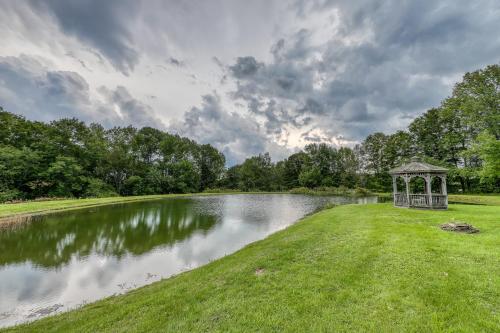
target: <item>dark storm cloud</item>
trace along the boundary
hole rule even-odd
[[[92,72],[92,70],[87,66],[85,62],[77,57],[71,52],[67,52],[66,55],[67,56],[76,60],[81,66],[81,67],[86,69],[87,71]]]
[[[134,42],[129,27],[140,5],[139,1],[129,0],[108,0],[104,1],[96,0],[35,0],[30,2],[33,7],[53,17],[60,26],[63,32],[73,35],[92,46],[108,59],[116,68],[125,74],[129,73],[139,61],[139,52],[133,48]]]
[[[314,31],[302,29],[288,37],[280,39],[270,48],[274,60],[264,63],[252,57],[238,57],[230,72],[237,81],[237,88],[232,97],[247,102],[249,110],[254,113],[263,113],[271,126],[297,125],[301,116],[305,116],[321,128],[333,130],[351,140],[360,140],[368,133],[380,130],[391,131],[405,126],[408,120],[429,108],[438,105],[451,91],[451,83],[464,73],[499,61],[500,49],[500,38],[493,32],[500,31],[500,3],[496,1],[456,1],[436,2],[431,0],[414,2],[383,1],[298,1],[296,5],[297,11],[304,19],[319,12],[337,11],[337,24],[329,38],[318,44],[313,42]],[[315,142],[319,138],[305,135],[306,140]],[[268,101],[273,101],[273,110],[267,107]]]
[[[118,87],[114,90],[101,87],[100,92],[105,98],[104,102],[92,97],[89,86],[85,79],[76,72],[68,71],[57,71],[49,70],[43,65],[42,60],[23,55],[19,57],[0,57],[0,105],[7,111],[24,115],[31,119],[49,121],[57,119],[74,117],[89,122],[99,122],[109,127],[114,126],[151,126],[159,128],[163,128],[162,122],[155,117],[150,107],[132,97],[124,87]],[[116,107],[120,110],[121,116],[114,111]]]
[[[312,131],[309,131],[302,133],[301,136],[303,139],[309,143],[315,143],[328,142],[329,140],[329,138],[324,136],[321,136],[317,134],[312,133]]]
[[[265,127],[268,134],[278,134],[282,133],[284,125],[291,124],[295,126],[305,125],[304,114],[296,111],[300,109],[312,113],[322,112],[322,105],[314,100],[311,96],[313,92],[313,81],[312,72],[307,70],[307,67],[293,60],[276,60],[270,64],[264,64],[249,56],[238,58],[235,64],[229,67],[231,75],[237,79],[237,90],[230,95],[235,99],[241,99],[247,102],[249,111],[265,118]]]
[[[300,113],[319,114],[323,114],[324,112],[324,105],[316,100],[312,98],[308,97],[310,98],[306,98],[304,105],[299,111]]]
[[[258,154],[267,151],[273,152],[274,156],[283,157],[289,154],[288,150],[269,141],[265,135],[261,132],[260,125],[251,118],[242,116],[236,113],[228,112],[221,104],[220,97],[216,94],[204,95],[201,107],[193,107],[185,114],[181,123],[174,124],[170,127],[172,131],[194,139],[202,143],[208,143],[212,144],[222,151],[226,156],[226,161],[228,165],[232,165],[243,160],[249,156]]]
[[[168,59],[168,63],[169,63],[174,66],[179,67],[184,67],[185,65],[185,63],[183,61],[173,57],[171,57]]]
[[[160,119],[155,116],[152,108],[148,105],[134,98],[125,87],[119,85],[116,89],[111,90],[103,86],[98,89],[100,93],[107,98],[108,105],[114,105],[118,107],[121,114],[121,123],[128,125],[132,125],[139,128],[147,126],[162,129],[164,129],[164,126]]]
[[[203,143],[212,143],[227,154],[227,161],[231,164],[242,159],[238,154],[251,154],[262,152],[265,148],[265,142],[259,132],[259,128],[258,124],[235,113],[230,113],[223,109],[220,103],[220,98],[216,95],[204,95],[202,107],[194,107],[185,114],[183,123],[175,126],[173,130]],[[245,149],[245,152],[238,150]]]
[[[248,77],[254,75],[257,71],[262,65],[257,62],[254,57],[249,56],[245,57],[239,57],[237,60],[235,65],[229,67],[233,75],[237,78],[243,78]]]
[[[77,73],[68,71],[47,71],[37,59],[26,56],[19,57],[0,57],[0,102],[7,111],[23,114],[32,119],[43,120],[51,120],[63,117],[87,117],[88,113],[80,114],[80,110],[90,105],[89,92],[89,87],[86,81]]]

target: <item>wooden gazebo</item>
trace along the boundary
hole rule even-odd
[[[393,192],[394,206],[401,207],[408,207],[434,209],[447,209],[448,203],[446,180],[447,169],[422,162],[418,157],[413,157],[410,163],[401,166],[390,170],[393,182]],[[425,186],[424,193],[418,194],[410,193],[410,184],[411,178],[420,177],[425,181]],[[432,180],[436,177],[440,179],[440,188],[437,193],[432,193]],[[405,185],[405,192],[398,192],[397,180],[400,176],[403,180]]]

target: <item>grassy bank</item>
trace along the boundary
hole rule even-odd
[[[176,195],[151,195],[141,196],[119,197],[96,198],[84,199],[69,199],[46,201],[30,201],[21,203],[9,204],[0,204],[0,219],[3,218],[17,215],[36,214],[79,208],[102,205],[126,202],[145,200],[151,200],[175,196],[179,196],[178,194]]]
[[[288,193],[295,194],[311,195],[324,196],[339,196],[356,197],[360,197],[374,195],[368,190],[363,188],[359,188],[351,189],[346,187],[340,186],[342,187],[326,187],[308,188],[304,187],[294,188],[288,191]]]
[[[109,298],[73,311],[14,328],[7,331],[41,331],[77,332],[118,331],[136,332],[155,331],[182,332],[216,331],[225,332],[266,331],[329,331],[426,332],[433,331],[494,332],[500,325],[500,255],[498,248],[500,241],[500,206],[451,205],[448,211],[411,210],[394,208],[389,204],[340,206],[311,216],[281,232],[248,246],[234,254],[200,268],[131,292],[125,295]],[[454,219],[468,222],[482,230],[477,234],[458,234],[439,230],[438,225]]]
[[[449,194],[449,202],[454,203],[478,204],[487,205],[495,205],[500,206],[500,195],[475,195],[455,194]]]
[[[218,189],[210,189],[201,193],[181,194],[150,195],[138,196],[97,198],[81,199],[65,199],[38,201],[30,201],[10,204],[0,204],[0,223],[10,221],[10,217],[25,216],[49,213],[59,211],[75,209],[96,206],[136,201],[152,200],[173,197],[197,195],[240,194],[261,194],[284,193],[288,193],[310,195],[344,195],[349,196],[353,194],[346,193],[320,192],[311,190],[307,192],[300,191],[296,192],[272,192],[256,191],[244,192],[236,190]],[[362,195],[357,192],[356,196]]]

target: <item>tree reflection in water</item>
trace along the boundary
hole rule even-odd
[[[126,254],[139,255],[150,251],[157,247],[170,246],[189,237],[195,232],[205,234],[221,220],[214,214],[210,214],[210,210],[200,211],[192,199],[181,199],[131,203],[109,206],[105,206],[50,215],[35,217],[32,222],[16,227],[0,229],[0,265],[29,262],[35,265],[47,268],[59,267],[69,262],[72,257],[80,258],[93,254],[120,258]]]

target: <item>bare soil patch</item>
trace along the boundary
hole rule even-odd
[[[449,222],[451,223],[446,223],[441,225],[440,228],[445,231],[451,231],[465,233],[476,233],[480,230],[476,228],[469,224],[462,222]]]

